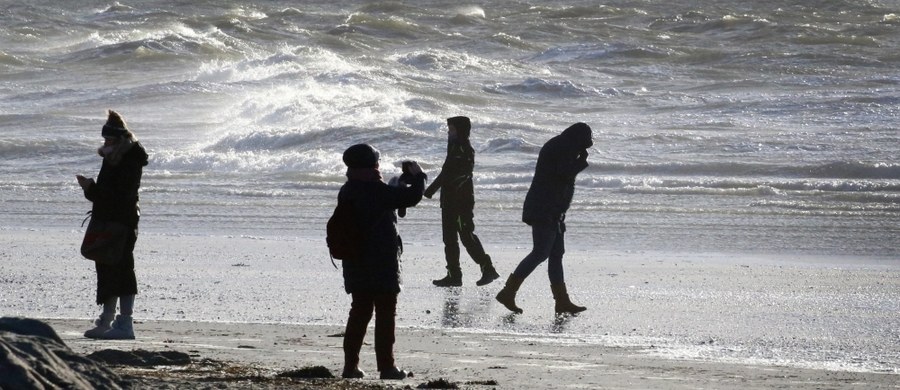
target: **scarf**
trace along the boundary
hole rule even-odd
[[[125,136],[120,143],[116,145],[106,146],[100,147],[98,150],[98,154],[107,162],[111,165],[114,166],[118,165],[121,161],[123,157],[134,145],[135,141]]]
[[[376,168],[348,168],[346,174],[346,175],[349,180],[372,181],[383,181],[382,179],[381,172]]]

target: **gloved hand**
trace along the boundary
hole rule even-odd
[[[401,166],[403,173],[405,174],[407,173],[413,176],[417,176],[423,172],[421,168],[416,161],[404,161]]]

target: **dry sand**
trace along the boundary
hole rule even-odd
[[[412,371],[415,376],[404,381],[360,380],[361,384],[381,385],[397,387],[412,386],[443,378],[464,388],[539,389],[637,389],[658,388],[677,389],[780,388],[803,389],[842,389],[847,388],[892,389],[900,388],[900,376],[892,374],[835,371],[701,361],[677,360],[650,356],[634,348],[601,346],[580,341],[576,338],[551,341],[507,334],[459,332],[428,329],[398,329],[396,349],[397,364]],[[190,354],[196,361],[207,359],[231,363],[229,368],[193,376],[208,379],[189,381],[177,375],[177,369],[149,370],[126,370],[128,374],[146,378],[144,385],[210,387],[217,383],[222,386],[281,387],[311,386],[309,382],[252,382],[247,373],[269,377],[281,372],[311,366],[324,366],[338,374],[342,363],[341,338],[334,336],[343,330],[334,326],[272,324],[148,321],[135,324],[137,339],[126,341],[102,341],[86,339],[80,335],[89,324],[85,320],[47,320],[74,351],[86,354],[103,349],[178,351]],[[374,358],[370,334],[363,352],[361,367],[372,377],[374,373]],[[329,380],[312,386],[343,386],[339,380]],[[212,380],[208,378],[226,378],[231,375],[231,380]]]

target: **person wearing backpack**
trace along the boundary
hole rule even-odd
[[[353,297],[343,341],[345,361],[342,378],[364,378],[366,373],[359,368],[359,356],[368,324],[375,312],[375,347],[377,366],[381,379],[405,379],[410,373],[395,366],[393,351],[397,297],[401,290],[400,257],[402,250],[401,238],[398,234],[395,210],[415,206],[421,200],[425,184],[425,175],[416,162],[406,163],[409,174],[400,185],[392,186],[383,181],[379,168],[379,151],[367,144],[357,144],[348,148],[343,154],[343,161],[347,167],[347,181],[341,188],[338,195],[338,203],[350,205],[362,238],[358,255],[342,260],[345,291]]]
[[[447,154],[440,173],[426,189],[424,196],[430,198],[440,189],[440,202],[442,221],[442,232],[447,272],[445,277],[433,281],[434,285],[440,287],[457,287],[462,285],[462,273],[460,263],[460,254],[459,241],[461,241],[467,252],[480,268],[481,276],[475,285],[480,286],[489,284],[500,276],[494,268],[491,258],[485,251],[478,237],[474,231],[474,188],[473,184],[474,152],[469,140],[471,125],[470,118],[463,116],[447,118],[448,134]]]

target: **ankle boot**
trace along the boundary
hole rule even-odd
[[[446,276],[441,279],[433,280],[433,285],[440,287],[457,287],[462,286],[462,280],[461,271],[459,272],[448,272]]]
[[[366,374],[365,372],[358,368],[349,368],[345,367],[342,373],[341,377],[347,379],[360,379],[365,378]]]
[[[117,297],[110,297],[105,300],[102,305],[103,309],[98,319],[93,322],[95,327],[85,332],[84,335],[87,338],[97,339],[102,338],[102,335],[107,331],[111,329],[111,323],[115,317]]]
[[[524,281],[524,279],[518,277],[511,273],[506,282],[504,287],[500,290],[496,296],[496,300],[502,304],[508,309],[519,314],[523,313],[523,310],[516,305],[515,301],[515,297],[519,288]]]
[[[566,286],[563,282],[559,284],[552,284],[551,289],[555,302],[555,314],[576,314],[586,310],[586,307],[576,305],[570,301]]]
[[[402,370],[396,367],[391,368],[380,372],[380,379],[385,380],[401,380],[405,379],[411,375],[411,373],[405,370]]]
[[[490,262],[490,260],[488,257],[488,261],[484,264],[481,267],[482,276],[476,283],[477,286],[482,286],[486,285],[499,278],[500,276]]]
[[[115,321],[113,321],[111,328],[103,334],[101,338],[106,339],[134,339],[133,322],[131,316],[117,315]]]
[[[84,333],[84,337],[88,338],[97,339],[102,338],[103,334],[111,329],[111,323],[113,319],[114,314],[102,313],[100,317],[93,322],[95,327],[89,330]]]

